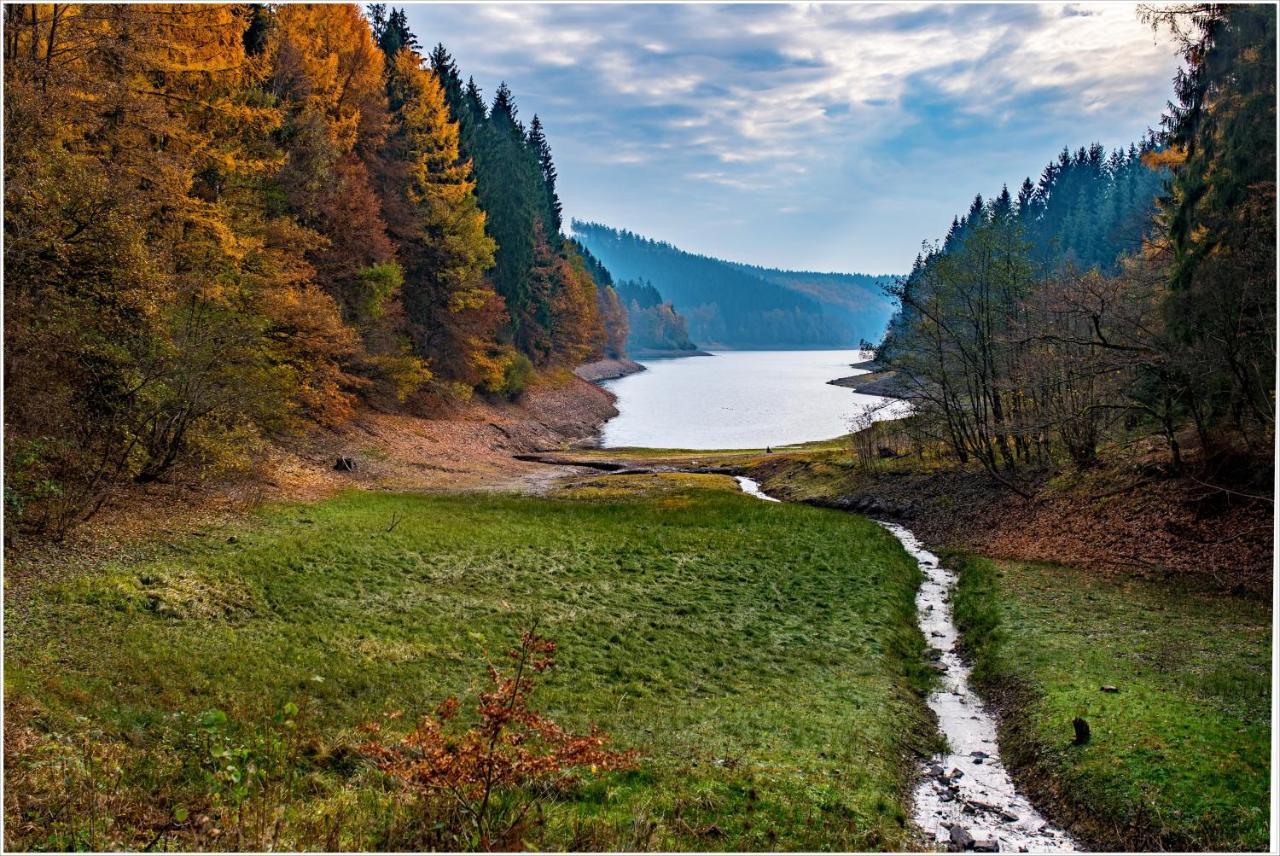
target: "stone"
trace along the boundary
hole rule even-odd
[[[985,852],[990,853],[999,852],[999,844],[997,839],[993,838],[976,840],[973,845],[974,852]]]
[[[1115,686],[1111,685],[1102,685],[1099,690],[1106,693],[1118,693],[1119,689]]]
[[[336,460],[333,468],[335,471],[352,472],[356,471],[357,465],[354,458],[347,456],[339,456]]]
[[[233,544],[237,543],[238,539],[236,535],[231,535],[226,539],[226,543]]]
[[[954,824],[950,827],[949,834],[949,839],[950,849],[954,848],[952,852],[957,852],[972,849],[975,843],[973,838],[968,831],[958,824]]]

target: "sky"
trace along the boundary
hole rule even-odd
[[[1134,4],[1108,2],[1072,4],[661,5],[589,4],[420,4],[408,6],[409,23],[425,49],[441,41],[489,98],[504,79],[513,91],[522,121],[540,115],[553,150],[566,217],[593,220],[675,244],[683,249],[749,263],[794,269],[878,273],[906,273],[924,241],[938,239],[978,192],[987,197],[1037,174],[1066,145],[1125,146],[1159,124],[1178,64],[1172,42],[1139,20]]]

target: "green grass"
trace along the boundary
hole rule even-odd
[[[289,773],[299,782],[281,811],[279,848],[388,846],[386,784],[353,754],[358,726],[394,710],[427,711],[447,695],[481,685],[486,653],[499,656],[536,615],[542,633],[559,642],[558,664],[535,693],[535,704],[566,726],[597,724],[642,755],[639,769],[589,781],[551,801],[535,844],[549,848],[828,849],[901,848],[912,841],[904,806],[915,752],[930,750],[933,737],[920,694],[926,682],[912,600],[919,572],[891,537],[871,522],[835,512],[760,502],[738,494],[727,477],[605,478],[556,499],[482,495],[429,496],[350,493],[320,504],[270,508],[233,532],[184,540],[140,560],[123,559],[33,588],[20,605],[6,604],[6,696],[13,727],[31,745],[10,760],[9,780],[29,787],[25,813],[7,815],[9,847],[141,846],[158,821],[203,810],[209,782],[201,774],[199,714],[219,707],[248,746],[271,716],[290,700],[303,706],[309,742]],[[81,744],[82,763],[122,771],[88,787],[97,797],[56,804]],[[180,838],[178,844],[224,847],[233,843]]]
[[[1137,581],[1112,581],[1068,567],[963,558],[955,605],[957,621],[975,656],[975,678],[982,689],[1005,703],[1001,749],[1040,795],[1056,802],[1096,846],[1123,849],[1265,850],[1269,843],[1271,616],[1268,604],[1236,597],[1175,592],[1167,585]],[[1085,717],[1093,734],[1086,746],[1072,745],[1072,719]],[[1099,691],[1102,685],[1116,686],[1117,694]]]

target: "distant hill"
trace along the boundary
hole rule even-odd
[[[855,274],[829,274],[757,268],[683,251],[673,245],[600,224],[572,221],[573,234],[605,265],[617,280],[643,280],[652,284],[687,319],[689,336],[702,347],[778,348],[853,347],[862,338],[877,342],[895,305],[880,293],[880,283],[892,278]]]
[[[886,287],[891,285],[900,277],[890,274],[839,273],[783,270],[729,262],[735,267],[745,272],[809,296],[819,301],[827,312],[843,318],[859,339],[864,338],[872,342],[878,341],[885,331],[887,322],[897,307],[896,301],[884,294]]]

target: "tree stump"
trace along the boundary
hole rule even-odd
[[[1074,741],[1075,745],[1082,745],[1086,743],[1090,740],[1091,733],[1089,725],[1085,719],[1078,717],[1073,720],[1073,725],[1075,736]]]

